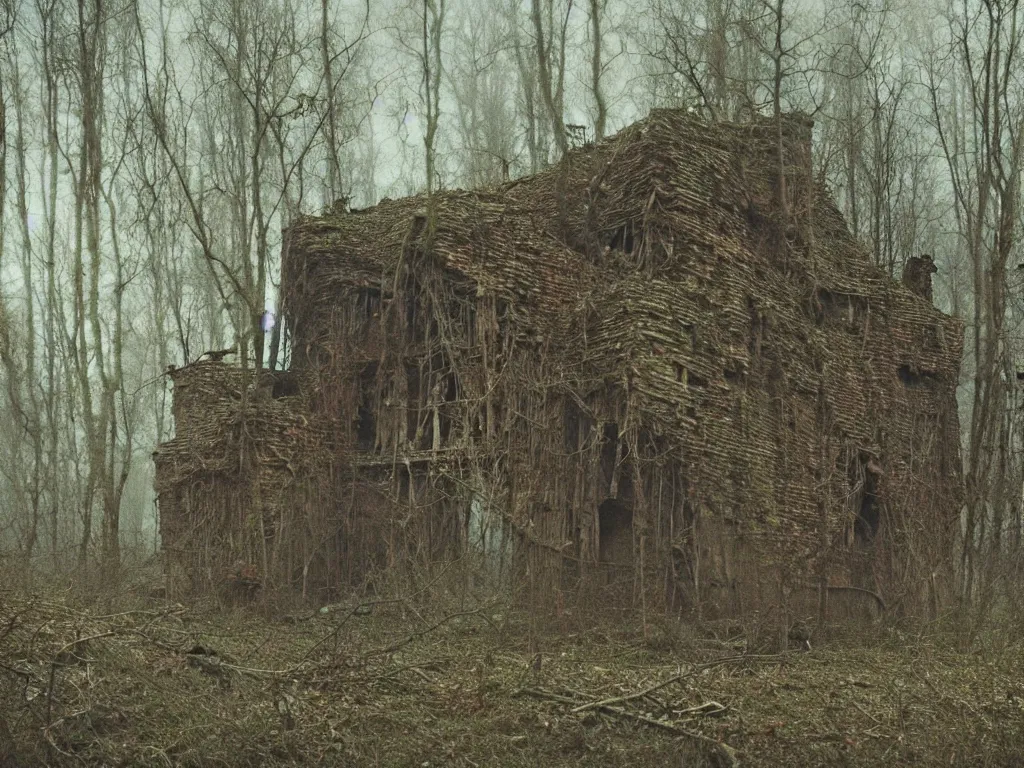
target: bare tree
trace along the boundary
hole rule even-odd
[[[539,90],[551,127],[551,133],[560,156],[568,150],[568,141],[564,119],[565,79],[566,71],[566,48],[569,22],[574,0],[565,0],[564,4],[552,0],[531,0],[531,18],[534,37],[534,52],[536,59]]]
[[[506,11],[515,57],[519,91],[519,111],[525,124],[525,141],[530,160],[530,173],[536,173],[548,162],[547,121],[542,118],[544,109],[539,92],[537,58],[531,51],[520,23],[517,3],[513,1]]]
[[[3,79],[7,81],[14,120],[13,131],[0,126],[0,200],[7,202],[7,148],[13,143],[15,181],[14,190],[19,246],[15,253],[19,255],[23,323],[14,323],[8,297],[3,297],[0,312],[5,329],[0,338],[0,361],[6,381],[6,425],[10,432],[6,441],[7,455],[0,469],[8,483],[10,495],[8,508],[14,515],[21,553],[25,560],[27,577],[43,527],[43,512],[46,474],[42,412],[43,402],[49,396],[37,387],[37,342],[34,264],[37,257],[31,232],[32,226],[28,205],[29,191],[29,136],[27,126],[32,120],[29,110],[27,89],[18,52],[13,44],[5,47],[8,53],[3,62]],[[4,248],[6,218],[0,202],[0,263],[5,265]],[[23,329],[21,333],[14,332],[15,325]]]
[[[589,14],[590,18],[591,52],[591,76],[590,87],[595,107],[594,135],[597,140],[603,139],[605,133],[608,113],[608,108],[601,81],[604,69],[603,56],[603,41],[602,22],[608,5],[607,0],[590,0]]]
[[[689,92],[683,99],[688,102],[690,94],[696,97],[692,102],[712,119],[742,119],[755,111],[765,98],[758,92],[770,79],[770,61],[766,58],[763,40],[766,27],[768,6],[760,0],[707,0],[695,5],[683,5],[665,0],[654,0],[650,11],[654,30],[640,40],[646,55],[664,68],[660,74],[687,84]]]
[[[442,74],[442,37],[446,14],[446,0],[423,0],[422,9],[422,49],[421,53],[422,79],[421,97],[425,108],[426,124],[424,134],[426,173],[426,186],[428,194],[436,190],[436,145],[440,114],[440,101]]]
[[[483,14],[473,11],[456,22],[453,36],[456,41],[447,73],[456,108],[454,112],[456,127],[453,154],[460,159],[463,183],[470,187],[476,187],[508,179],[517,158],[515,104],[507,73],[514,65],[507,55],[507,40],[511,22],[499,14]]]
[[[351,191],[346,187],[342,165],[342,149],[350,140],[363,115],[352,120],[357,110],[346,92],[352,70],[359,62],[364,52],[363,44],[370,36],[370,4],[367,0],[360,23],[351,39],[340,38],[335,31],[342,26],[330,15],[328,0],[321,0],[319,42],[324,93],[323,148],[327,161],[327,175],[324,204],[330,204]]]
[[[323,49],[322,30],[300,24],[296,9],[283,9],[269,2],[247,3],[236,0],[211,0],[200,5],[191,19],[190,46],[201,64],[200,77],[204,84],[196,101],[187,98],[165,57],[155,72],[149,67],[144,35],[140,35],[147,108],[159,144],[168,159],[189,214],[188,225],[203,258],[219,303],[233,325],[241,359],[262,369],[266,345],[263,321],[268,297],[268,271],[276,261],[276,231],[294,174],[301,176],[310,149],[336,110],[330,105],[318,109],[326,72],[316,73],[312,80],[303,64],[317,46]],[[337,79],[331,71],[332,89],[337,93]],[[175,95],[175,104],[167,103],[166,94]],[[142,28],[142,14],[136,13],[136,24]],[[328,167],[338,170],[338,162],[328,160]]]
[[[115,26],[116,13],[101,0],[79,0],[74,21],[75,55],[65,77],[79,95],[77,107],[81,117],[76,135],[65,152],[74,187],[74,241],[72,318],[68,339],[74,366],[82,424],[89,462],[83,504],[83,521],[79,557],[81,564],[86,563],[92,532],[92,503],[98,495],[102,510],[101,543],[103,569],[108,581],[117,574],[121,560],[120,539],[121,500],[132,462],[133,429],[129,421],[132,408],[124,394],[125,297],[134,276],[134,267],[124,251],[117,191],[126,156],[122,137],[107,135],[105,121],[113,111],[107,104],[111,100],[120,114],[110,123],[123,126],[134,120],[134,109],[124,81],[132,66],[127,57],[131,27]],[[108,89],[108,78],[123,87]]]
[[[949,12],[950,46],[927,71],[932,115],[946,162],[954,198],[954,209],[962,246],[969,257],[973,278],[973,311],[970,322],[973,363],[970,415],[965,466],[966,516],[961,565],[964,596],[973,597],[982,562],[989,562],[985,574],[992,576],[1000,560],[1002,539],[1019,485],[1013,478],[1018,471],[1011,451],[1010,384],[1014,381],[1013,356],[1007,339],[1008,265],[1017,248],[1020,211],[1020,181],[1024,143],[1024,105],[1020,101],[1022,66],[1020,47],[1020,9],[1018,0],[962,0]]]
[[[834,34],[823,73],[824,103],[818,117],[822,128],[817,146],[818,168],[832,184],[853,233],[869,247],[876,264],[895,277],[908,257],[935,250],[933,230],[939,215],[936,211],[936,166],[930,128],[921,117],[920,103],[928,97],[919,86],[915,63],[904,54],[912,41],[895,23],[897,16],[887,0],[872,4],[854,4]]]

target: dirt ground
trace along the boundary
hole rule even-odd
[[[160,603],[132,610],[101,610],[0,592],[0,767],[29,766],[517,766],[876,766],[1024,766],[1024,648],[1014,639],[964,651],[938,633],[914,635],[886,627],[856,641],[812,638],[811,651],[759,652],[723,627],[694,630],[672,622],[620,622],[583,631],[565,620],[538,622],[492,606],[426,611],[398,602],[335,606],[330,611],[294,615]]]

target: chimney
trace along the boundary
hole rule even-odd
[[[902,282],[910,291],[930,302],[933,300],[932,281],[932,275],[938,271],[931,256],[926,253],[919,257],[912,257],[907,260],[902,273]]]

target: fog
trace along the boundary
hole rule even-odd
[[[1019,12],[1014,3],[785,2],[781,0],[575,0],[431,0],[381,3],[251,0],[139,1],[4,0],[0,14],[0,382],[0,555],[25,561],[27,574],[143,558],[157,546],[150,452],[174,431],[165,368],[193,361],[206,351],[234,347],[248,366],[287,366],[287,338],[259,327],[264,311],[279,312],[278,277],[283,229],[298,216],[318,213],[342,197],[356,208],[425,191],[492,184],[540,171],[574,146],[613,134],[655,108],[678,108],[713,122],[799,110],[815,118],[815,169],[830,185],[866,255],[897,279],[907,258],[928,252],[938,263],[937,303],[966,322],[968,347],[961,390],[968,500],[963,547],[967,559],[1021,529],[1020,425],[1015,372],[1020,341],[1019,254],[1021,135]]]

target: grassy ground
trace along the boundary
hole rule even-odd
[[[0,766],[232,766],[337,765],[356,766],[854,766],[897,765],[1024,766],[1024,651],[1018,644],[965,653],[935,639],[882,630],[871,643],[814,642],[811,652],[758,653],[669,625],[648,626],[646,633],[618,628],[576,630],[563,626],[542,631],[498,609],[423,613],[393,602],[295,618],[164,605],[129,611],[98,611],[0,593]]]

